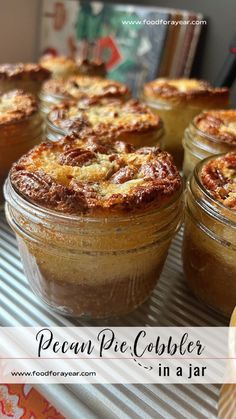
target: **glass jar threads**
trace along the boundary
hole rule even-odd
[[[19,63],[15,64],[0,64],[0,92],[3,93],[16,89],[21,89],[26,92],[31,93],[37,96],[41,89],[42,83],[46,81],[51,75],[50,71],[37,64],[31,63]]]
[[[205,159],[196,166],[187,184],[184,239],[183,244],[183,261],[185,277],[190,287],[196,296],[208,305],[227,316],[231,314],[236,302],[236,184],[236,153],[232,152],[217,157],[213,156]]]
[[[170,79],[160,78],[145,84],[142,97],[152,110],[157,112],[164,122],[165,130],[165,135],[163,140],[164,148],[173,155],[175,162],[179,168],[182,168],[183,158],[183,151],[182,140],[184,131],[195,116],[205,109],[223,108],[228,107],[229,101],[229,90],[226,88],[214,88],[204,81],[192,79]]]
[[[3,197],[2,190],[3,184],[12,165],[17,159],[35,145],[40,142],[42,135],[42,122],[36,100],[33,96],[20,90],[16,90],[4,94],[0,96],[0,186],[1,190],[0,195],[0,202],[3,203]]]

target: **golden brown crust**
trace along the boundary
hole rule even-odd
[[[130,96],[130,92],[128,88],[125,84],[117,82],[118,81],[109,80],[98,77],[80,76],[72,76],[65,80],[59,79],[50,80],[45,83],[43,87],[43,94],[48,94],[60,96],[67,98],[74,99],[79,99],[88,98],[92,99],[103,98],[120,98],[125,99]]]
[[[80,59],[78,60],[77,61],[78,69],[78,73],[82,75],[94,76],[105,77],[106,75],[106,69],[105,62],[97,60]]]
[[[159,78],[150,82],[149,82],[144,85],[144,95],[146,99],[160,100],[169,101],[176,103],[190,103],[196,105],[200,104],[202,102],[208,102],[212,103],[216,102],[217,106],[219,101],[222,103],[222,107],[228,104],[229,100],[229,88],[215,88],[211,86],[208,82],[202,80],[192,79],[184,79],[186,78],[175,79]]]
[[[200,174],[200,178],[203,185],[212,196],[218,201],[231,209],[236,210],[236,152],[231,152],[216,158],[212,158],[203,166]]]
[[[55,126],[67,133],[73,132],[77,133],[84,129],[92,129],[94,133],[101,135],[108,135],[113,138],[117,138],[124,134],[141,133],[145,133],[160,129],[162,126],[162,122],[159,116],[153,114],[147,106],[136,100],[130,100],[126,102],[115,100],[105,103],[98,100],[88,103],[82,102],[82,103],[73,101],[69,102],[65,102],[55,107],[48,115],[48,120]]]
[[[102,214],[113,212],[121,214],[127,211],[137,211],[161,206],[167,203],[181,188],[181,179],[170,155],[154,147],[145,147],[135,151],[131,145],[118,141],[109,142],[105,139],[94,137],[90,137],[86,140],[68,136],[56,143],[41,143],[20,159],[13,167],[10,174],[11,181],[14,186],[21,194],[35,203],[59,212],[77,214],[83,213]]]
[[[45,54],[47,55],[42,56],[39,62],[40,65],[45,68],[52,72],[53,75],[57,77],[62,77],[76,75],[93,76],[106,77],[106,67],[104,62],[100,61],[84,59],[82,61],[81,59],[77,60],[71,57],[60,55],[56,56],[49,54]]]
[[[27,79],[35,81],[43,81],[47,80],[50,76],[51,75],[50,71],[37,64],[31,63],[19,63],[15,64],[1,64],[0,67],[0,80],[16,80]]]
[[[13,90],[0,96],[0,125],[22,121],[36,113],[38,111],[38,107],[37,102],[34,96],[30,94],[26,93],[21,90]]]
[[[47,55],[42,56],[39,62],[41,66],[53,73],[51,74],[57,75],[61,74],[62,77],[64,73],[65,74],[71,75],[77,73],[78,67],[75,60],[73,58],[64,56],[55,56],[47,54]]]
[[[198,129],[207,134],[214,137],[217,140],[227,143],[231,144],[236,145],[236,110],[213,110],[211,111],[206,111],[197,116],[194,120],[194,124]]]

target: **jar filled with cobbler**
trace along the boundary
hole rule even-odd
[[[185,277],[191,289],[198,298],[208,305],[226,316],[230,316],[236,304],[236,181],[236,153],[232,152],[218,156],[212,156],[204,160],[197,165],[187,184],[184,239],[183,244],[183,262]]]
[[[52,79],[44,83],[40,96],[41,104],[41,111],[45,118],[52,108],[53,107],[64,101],[71,100],[82,100],[86,99],[90,100],[97,99],[114,99],[127,100],[130,96],[130,92],[128,86],[117,81],[109,80],[99,77],[94,77],[77,75],[67,78],[66,80],[62,78]]]
[[[172,79],[160,78],[145,84],[142,96],[143,100],[149,105],[152,110],[157,112],[164,122],[165,130],[165,135],[163,140],[164,148],[173,155],[175,162],[180,169],[182,168],[183,158],[184,153],[182,143],[184,132],[194,117],[204,109],[224,108],[229,106],[229,90],[226,88],[215,88],[209,85],[209,83],[201,80],[189,79]]]
[[[49,79],[51,75],[50,71],[37,64],[31,63],[17,63],[15,64],[0,64],[0,92],[3,93],[16,89],[21,89],[28,93],[38,96],[41,89],[42,83]]]
[[[164,132],[163,124],[159,116],[155,114],[144,104],[136,100],[129,100],[125,102],[118,100],[106,100],[83,101],[73,101],[65,102],[55,107],[48,115],[46,121],[46,134],[49,141],[57,141],[64,136],[72,133],[81,134],[85,131],[91,130],[97,135],[107,136],[107,138],[111,137],[116,140],[124,141],[131,144],[136,148],[144,146],[162,146],[162,140]]]
[[[36,144],[40,142],[42,137],[42,121],[36,99],[31,95],[20,90],[16,90],[0,95],[0,186],[1,190],[0,195],[0,202],[3,203],[3,195],[2,190],[3,184],[13,163],[18,160],[19,157],[25,153]]]
[[[183,171],[186,178],[191,173],[198,162],[209,156],[231,151],[236,150],[236,110],[213,110],[211,111],[206,111],[195,117],[188,127],[185,131],[183,140],[184,154],[184,160]]]
[[[47,54],[42,56],[39,62],[41,66],[49,70],[52,74],[52,78],[67,78],[73,75],[97,76],[102,77],[106,77],[106,67],[104,62],[98,60],[80,59],[76,59],[72,57],[57,55],[56,56],[49,54]]]
[[[8,222],[15,232],[26,275],[33,290],[49,307],[65,315],[93,318],[107,317],[125,314],[135,309],[149,297],[157,282],[163,267],[171,240],[178,229],[182,218],[182,181],[170,155],[154,147],[135,149],[126,143],[89,138],[85,141],[70,136],[58,142],[43,143],[34,149],[15,164],[5,185],[6,211]]]

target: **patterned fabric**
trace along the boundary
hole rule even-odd
[[[9,385],[0,385],[0,419],[10,419],[8,418],[17,419],[66,419],[39,393],[29,384],[22,385],[16,384],[11,384]]]

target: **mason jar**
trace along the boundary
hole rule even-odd
[[[39,95],[40,103],[40,112],[45,122],[46,119],[48,114],[54,106],[56,106],[64,101],[65,101],[65,97],[63,95],[51,94],[48,91],[48,93],[45,91],[41,91]]]
[[[183,264],[186,281],[193,292],[201,301],[226,316],[230,316],[236,303],[236,211],[224,205],[213,197],[203,185],[200,176],[203,166],[217,157],[213,156],[206,159],[199,163],[195,168],[187,183],[186,199],[185,206],[185,224],[183,246]]]
[[[4,182],[13,163],[22,155],[35,145],[41,141],[43,133],[42,128],[42,120],[37,105],[30,115],[23,115],[23,108],[21,117],[18,120],[13,117],[13,119],[6,122],[0,122],[0,203],[3,204],[3,194],[2,190]],[[28,95],[21,92],[20,97]],[[11,92],[6,95],[14,93],[15,92]],[[20,91],[16,91],[16,93]]]
[[[136,100],[131,100],[124,102],[118,100],[116,101],[98,101],[87,105],[79,102],[66,102],[56,107],[46,116],[46,136],[49,141],[58,141],[66,135],[73,133],[80,134],[85,129],[92,129],[93,133],[100,135],[108,135],[112,134],[114,140],[123,141],[133,145],[136,149],[145,146],[158,146],[162,149],[162,141],[164,134],[163,122],[158,115],[153,114],[147,106]]]
[[[51,75],[50,71],[43,67],[38,64],[32,63],[17,63],[13,64],[0,64],[0,92],[3,93],[16,89],[21,89],[24,91],[38,96],[42,85]]]
[[[229,378],[229,382],[222,385],[220,392],[218,407],[218,419],[224,419],[226,418],[231,419],[235,419],[236,403],[236,361],[235,357],[236,351],[236,308],[235,308],[232,314],[230,322],[229,333],[229,339],[228,343],[229,347],[228,374],[227,378]]]
[[[44,84],[39,96],[41,103],[41,112],[45,118],[52,108],[62,102],[69,100],[82,100],[86,99],[90,100],[103,99],[119,99],[124,101],[130,98],[130,92],[128,87],[126,84],[116,81],[94,76],[77,75],[67,78],[66,80],[62,79],[51,79]]]
[[[165,135],[163,139],[163,148],[173,155],[176,164],[179,169],[182,169],[184,153],[182,142],[184,131],[188,126],[194,117],[200,113],[204,109],[224,108],[228,106],[229,98],[229,90],[226,88],[213,88],[206,81],[191,79],[164,79],[160,78],[145,84],[141,98],[147,103],[150,108],[160,116],[163,121],[165,128]]]
[[[24,269],[30,285],[35,293],[51,308],[64,315],[80,317],[99,318],[124,314],[133,310],[145,301],[155,287],[163,267],[171,240],[180,226],[182,215],[181,189],[164,205],[158,209],[137,214],[114,215],[103,217],[97,217],[70,215],[53,211],[30,202],[16,191],[8,178],[5,184],[6,214],[8,222],[16,234]]]
[[[207,117],[208,113],[212,119],[212,117],[218,118],[223,114],[235,114],[231,117],[232,121],[232,125],[236,126],[236,111],[230,110],[228,111],[216,111],[204,112],[198,116],[194,118],[187,129],[185,130],[183,139],[184,155],[183,172],[186,179],[190,173],[191,173],[198,162],[210,156],[231,151],[236,150],[236,128],[234,128],[234,135],[233,135],[225,129],[222,134],[216,131],[214,135],[206,131],[204,131],[197,126],[199,118],[204,118],[204,113]]]

